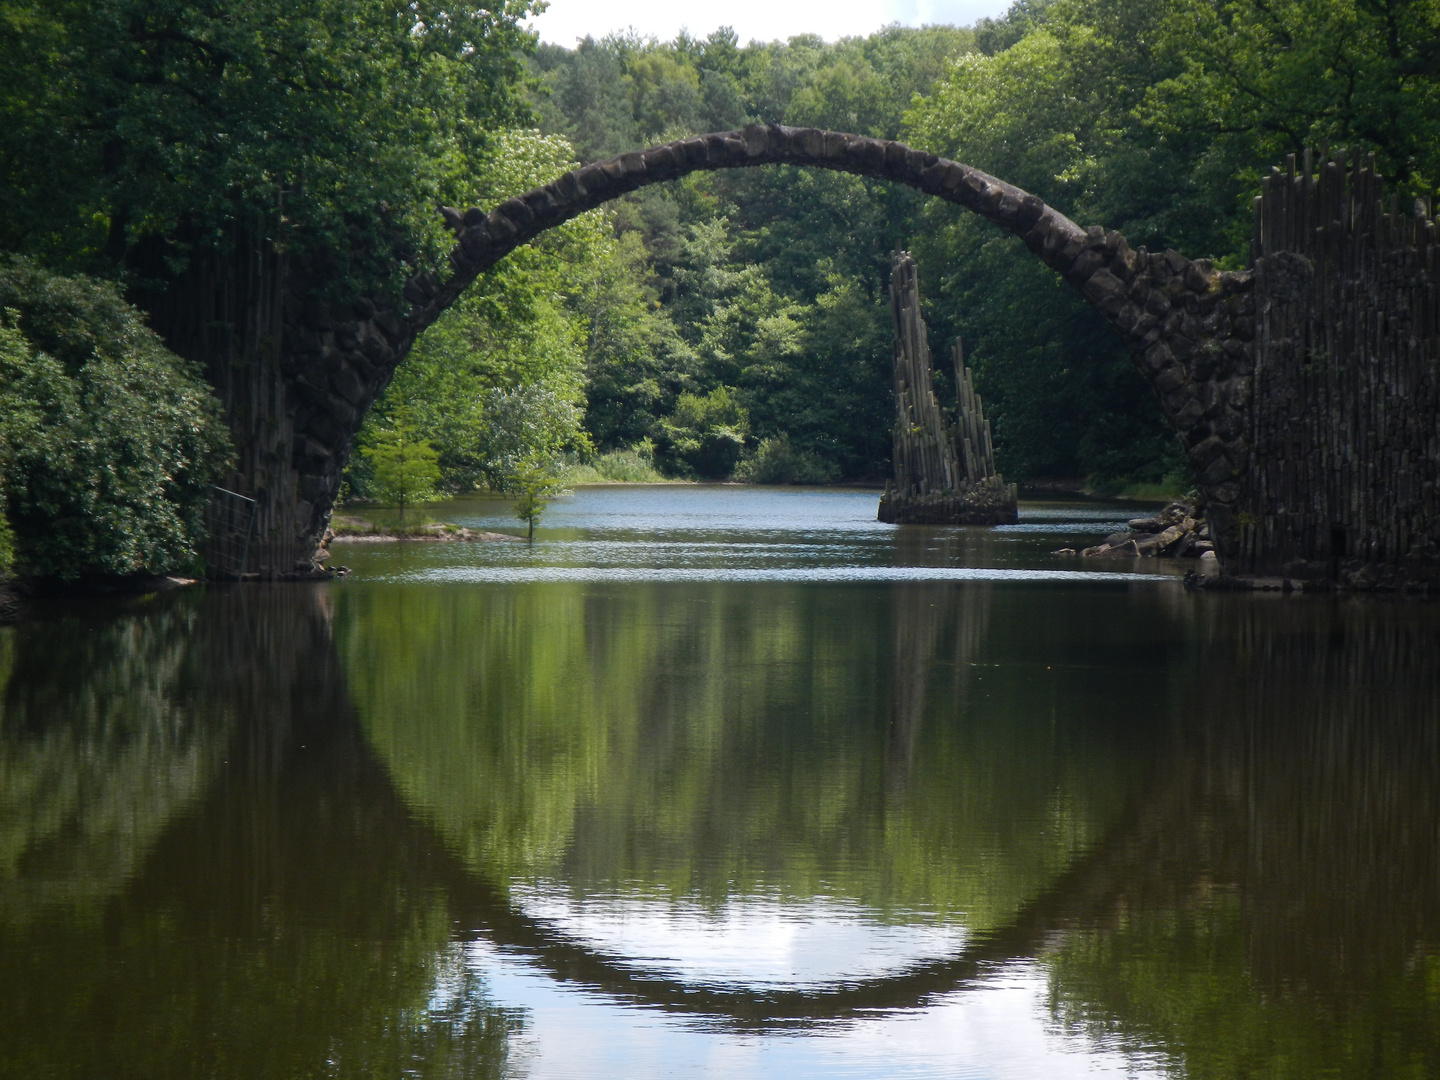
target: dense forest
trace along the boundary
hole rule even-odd
[[[341,267],[330,279],[354,295],[399,287],[408,273],[442,265],[447,238],[436,204],[492,206],[573,166],[664,139],[763,120],[902,139],[1024,186],[1079,222],[1120,229],[1133,244],[1245,264],[1251,200],[1263,171],[1288,153],[1328,143],[1369,151],[1406,198],[1431,196],[1440,180],[1440,5],[1433,0],[1026,0],[972,27],[885,28],[865,38],[742,43],[728,30],[666,42],[620,34],[563,48],[535,41],[524,0],[474,10],[362,0],[96,0],[0,0],[0,187],[0,257],[6,289],[0,323],[0,470],[10,528],[0,528],[0,558],[67,573],[178,566],[196,524],[195,501],[224,462],[207,405],[190,394],[197,374],[145,341],[141,322],[113,305],[160,295],[210,254],[258,233],[295,264]],[[437,490],[510,489],[537,469],[568,464],[571,476],[740,478],[767,482],[881,479],[890,468],[890,329],[885,290],[893,250],[914,252],[936,346],[962,338],[994,426],[999,467],[1012,479],[1085,478],[1101,489],[1180,478],[1173,440],[1114,336],[1048,270],[984,222],[895,187],[847,175],[773,167],[691,177],[594,210],[503,261],[420,340],[362,430],[347,474],[352,496],[386,496],[384,461],[415,447]],[[173,381],[197,439],[182,461],[164,464],[162,441],[133,451],[157,481],[116,480],[100,452],[55,457],[34,449],[86,420],[61,400],[95,382],[130,409],[143,357]],[[43,556],[49,522],[109,502],[134,544]],[[54,339],[57,308],[35,291],[72,298],[73,317],[127,326],[125,347]],[[104,355],[135,377],[102,378]]]
[[[892,250],[907,247],[918,257],[932,336],[943,346],[961,337],[994,420],[1000,467],[1013,478],[1082,477],[1100,489],[1184,480],[1174,440],[1118,342],[1093,311],[1014,241],[959,210],[862,177],[779,167],[696,176],[631,195],[489,279],[468,304],[423,340],[371,422],[371,439],[404,407],[439,449],[444,486],[504,485],[518,459],[533,451],[595,461],[604,475],[629,478],[651,461],[668,475],[781,482],[880,479],[890,470],[890,321],[886,291]],[[900,140],[986,170],[1036,193],[1078,221],[1120,229],[1132,243],[1245,265],[1252,198],[1264,170],[1288,153],[1327,143],[1361,145],[1409,195],[1429,194],[1440,175],[1440,10],[1434,3],[1136,3],[1131,0],[1021,0],[1003,18],[968,27],[886,28],[866,38],[741,44],[729,30],[666,42],[620,34],[566,48],[542,44],[528,62],[535,129],[508,134],[507,175],[485,191],[490,203],[565,168],[682,135],[763,121],[823,127]]]

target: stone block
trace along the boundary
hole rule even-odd
[[[934,194],[940,194],[944,189],[947,171],[947,163],[938,161],[923,168],[920,173],[920,185],[922,190]]]
[[[1036,225],[1043,217],[1048,209],[1043,201],[1034,195],[1026,193],[1021,195],[1015,215],[1013,227],[1016,232],[1026,232]]]
[[[709,158],[708,144],[704,138],[689,138],[681,141],[678,145],[678,153],[684,164],[690,168],[703,168],[708,164]]]
[[[491,239],[490,248],[504,248],[512,243],[519,234],[519,226],[505,214],[498,209],[491,212],[487,219],[486,228]],[[411,301],[419,304],[424,301]],[[412,299],[407,295],[406,299]]]
[[[557,192],[548,184],[526,194],[522,200],[534,215],[535,221],[550,221],[563,216],[564,208],[563,200],[557,198]]]
[[[900,169],[900,178],[907,180],[914,180],[919,178],[923,170],[934,156],[908,146],[904,148],[903,159]]]
[[[504,215],[521,228],[530,225],[535,219],[535,212],[522,197],[515,197],[505,200],[495,211]]]
[[[304,305],[304,322],[313,329],[321,331],[331,329],[331,315],[329,305],[321,301],[310,301]]]
[[[1103,253],[1088,245],[1077,257],[1066,272],[1066,277],[1073,282],[1083,283],[1105,263]]]
[[[563,204],[568,212],[573,212],[576,207],[589,205],[589,193],[582,183],[577,170],[573,170],[562,175],[549,185],[557,202]]]
[[[1129,247],[1122,237],[1118,249],[1112,257],[1109,266],[1110,272],[1122,281],[1129,282],[1135,279],[1142,271],[1142,263],[1137,253]]]
[[[1237,410],[1246,410],[1250,406],[1253,390],[1253,383],[1250,377],[1238,376],[1225,381],[1219,388],[1224,401]]]
[[[1197,470],[1196,475],[1197,480],[1200,484],[1210,486],[1231,478],[1236,471],[1232,463],[1224,453],[1212,459],[1203,469]]]
[[[396,351],[378,334],[370,334],[364,338],[360,352],[364,357],[376,365],[382,367],[393,366],[397,358]]]
[[[1228,440],[1238,438],[1244,434],[1246,428],[1244,415],[1237,410],[1226,406],[1222,406],[1217,416],[1211,421],[1217,434]]]
[[[469,258],[476,261],[483,261],[490,253],[491,247],[488,226],[482,223],[480,226],[467,228],[460,236],[459,241],[461,247]]]
[[[684,172],[683,165],[672,143],[647,149],[642,155],[647,175],[669,178],[679,177]]]
[[[321,473],[311,473],[300,476],[300,493],[305,500],[312,503],[318,502],[328,491],[329,486],[328,478]]]
[[[1234,504],[1240,498],[1240,485],[1234,479],[1213,486],[1210,491],[1212,506],[1218,503],[1224,505]],[[1211,522],[1211,527],[1214,527],[1214,514],[1207,509],[1207,516]]]
[[[349,366],[344,366],[330,378],[329,383],[331,390],[339,397],[353,406],[358,404],[363,398],[365,389],[363,382],[358,374]]]
[[[1098,305],[1108,300],[1114,299],[1123,304],[1124,284],[1106,269],[1098,269],[1087,278],[1082,290],[1085,296]]]
[[[1187,288],[1191,291],[1198,294],[1207,294],[1219,288],[1219,283],[1208,260],[1201,260],[1193,261],[1184,272],[1184,281]]]
[[[1152,384],[1158,393],[1164,394],[1186,385],[1186,378],[1181,366],[1176,364],[1162,370],[1155,375]]]
[[[1194,397],[1192,390],[1189,386],[1181,385],[1159,396],[1165,410],[1172,414],[1179,413]]]
[[[1175,358],[1169,346],[1162,341],[1154,343],[1145,351],[1143,359],[1143,366],[1155,375],[1175,364]]]
[[[1217,436],[1211,435],[1191,447],[1187,455],[1187,461],[1193,468],[1202,469],[1224,454],[1225,446],[1224,441]]]
[[[1192,395],[1186,395],[1184,405],[1173,414],[1172,421],[1177,428],[1182,431],[1187,431],[1195,427],[1203,415],[1205,409]]]

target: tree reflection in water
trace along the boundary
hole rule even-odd
[[[481,981],[452,945],[446,896],[422,887],[445,857],[413,822],[358,738],[330,640],[325,592],[291,587],[166,597],[152,603],[31,624],[0,635],[8,668],[0,726],[6,861],[0,865],[0,953],[5,959],[0,988],[0,1075],[33,1077],[498,1076],[518,1017],[487,1002]]]
[[[1177,678],[1170,713],[1170,746],[1156,768],[1143,819],[1126,842],[1137,873],[1117,885],[1093,921],[1047,955],[1055,1016],[1072,1029],[1166,1049],[1186,1077],[1440,1076],[1440,663],[1440,621],[1432,605],[1324,600],[1277,601],[1210,597],[1196,607],[1197,656]]]
[[[964,690],[975,678],[972,658],[989,622],[989,586],[867,587],[653,585],[608,590],[563,582],[483,591],[349,589],[337,617],[337,635],[361,721],[404,795],[475,871],[505,888],[513,881],[557,883],[573,896],[675,897],[714,907],[735,896],[841,897],[863,905],[880,921],[958,920],[973,933],[1004,925],[1106,831],[1124,802],[1125,735],[1093,714],[1053,724],[1049,686],[991,671],[983,691],[1004,717],[964,715]],[[1089,738],[1071,738],[1086,719],[1100,722]]]

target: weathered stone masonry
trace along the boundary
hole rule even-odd
[[[1126,340],[1166,415],[1175,425],[1207,507],[1222,563],[1239,573],[1270,572],[1276,548],[1257,524],[1312,496],[1313,479],[1265,488],[1275,464],[1256,470],[1257,439],[1268,454],[1286,424],[1256,418],[1256,342],[1262,326],[1270,341],[1301,293],[1289,286],[1265,286],[1263,311],[1257,309],[1257,281],[1282,262],[1275,238],[1259,246],[1257,271],[1220,273],[1207,261],[1131,248],[1122,236],[1098,227],[1083,229],[1033,195],[975,169],[897,143],[814,129],[753,125],[742,130],[688,138],[580,168],[491,210],[442,210],[457,238],[446,279],[420,272],[405,285],[406,310],[398,310],[364,299],[344,307],[303,302],[305,276],[274,306],[272,336],[251,332],[256,345],[245,352],[247,399],[265,430],[234,483],[272,509],[257,547],[264,572],[273,576],[308,564],[327,523],[350,438],[412,343],[485,270],[540,233],[624,193],[700,170],[785,164],[830,168],[902,183],[975,212],[1015,236],[1094,305]],[[1406,526],[1433,546],[1440,532],[1434,499],[1434,412],[1411,425],[1430,434],[1398,457],[1432,493]],[[1429,284],[1411,289],[1414,328],[1424,327],[1430,343],[1416,354],[1416,377],[1434,393],[1435,296],[1432,269]],[[1294,561],[1329,565],[1330,554],[1312,551],[1314,533],[1273,532],[1293,537]],[[1361,555],[1345,533],[1347,557],[1394,561],[1395,550],[1372,546]],[[1284,366],[1266,361],[1261,378],[1266,387]],[[1421,261],[1433,267],[1432,241]],[[1350,362],[1335,351],[1331,364]]]

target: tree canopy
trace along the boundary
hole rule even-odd
[[[0,246],[112,275],[145,237],[165,237],[171,257],[182,257],[187,246],[223,244],[231,228],[263,214],[273,217],[282,244],[349,250],[351,229],[400,231],[417,256],[440,254],[446,245],[433,205],[474,199],[473,163],[494,127],[525,114],[518,79],[531,36],[518,23],[531,10],[529,0],[496,0],[485,7],[377,0],[7,0],[0,8],[0,43],[10,72],[0,92],[0,182],[9,194],[0,207]]]

